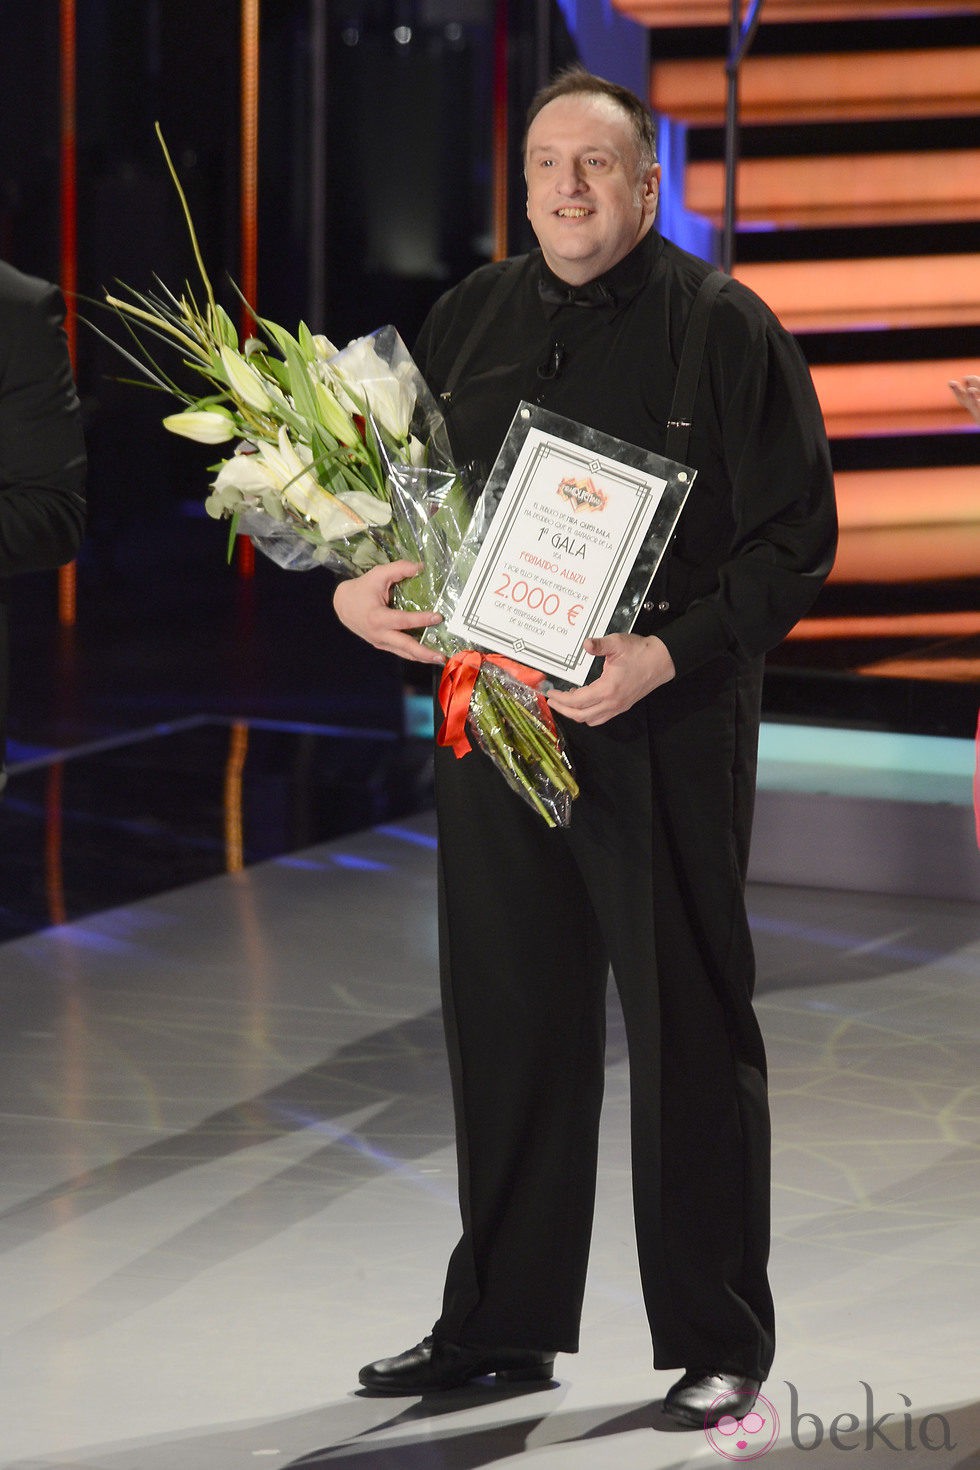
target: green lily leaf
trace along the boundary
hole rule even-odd
[[[290,391],[297,411],[311,426],[317,423],[320,417],[313,386],[306,361],[303,356],[301,347],[297,341],[286,334],[288,338],[282,346],[289,376]]]
[[[304,321],[300,321],[298,327],[298,343],[300,350],[307,362],[312,362],[316,355],[312,332]]]
[[[220,304],[216,304],[213,310],[218,329],[216,334],[224,345],[234,349],[238,348],[238,333],[229,315]]]

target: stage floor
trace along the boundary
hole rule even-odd
[[[451,1121],[436,995],[434,819],[424,810],[223,873],[198,877],[0,944],[2,1028],[0,1468],[8,1470],[236,1470],[247,1466],[467,1470],[520,1461],[554,1470],[668,1467],[760,1456],[770,1465],[839,1465],[842,1450],[858,1448],[861,1462],[958,1467],[980,1464],[976,1348],[980,929],[975,904],[753,884],[749,898],[759,957],[759,1009],[772,1063],[775,1158],[773,1275],[781,1337],[758,1438],[742,1449],[672,1428],[657,1405],[675,1375],[653,1372],[638,1286],[629,1203],[626,1062],[619,1014],[612,998],[599,1198],[580,1355],[559,1357],[553,1389],[497,1392],[490,1381],[432,1399],[371,1400],[356,1392],[358,1366],[418,1341],[437,1313],[444,1261],[457,1233]]]

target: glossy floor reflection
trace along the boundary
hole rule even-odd
[[[235,719],[197,715],[97,740],[64,753],[12,761],[0,817],[0,940],[61,923],[307,846],[429,805],[431,797],[431,745],[382,729],[365,730],[262,719]]]
[[[518,1460],[566,1470],[710,1464],[753,1455],[670,1427],[656,1405],[674,1375],[652,1372],[639,1297],[629,1207],[626,1062],[617,1007],[611,1002],[600,1190],[581,1354],[559,1358],[555,1388],[501,1392],[483,1384],[432,1400],[367,1400],[354,1391],[360,1363],[413,1343],[431,1324],[456,1226],[451,1124],[435,982],[434,821],[422,812],[10,939],[0,947],[2,1030],[0,1467],[4,1470],[212,1470],[376,1467],[380,1470],[474,1470]],[[864,1464],[975,1466],[980,1433],[976,1369],[977,1024],[980,1001],[978,906],[755,885],[750,900],[760,962],[759,1008],[772,1060],[775,1160],[773,1277],[781,1316],[781,1344],[767,1395],[782,1427],[767,1464],[835,1466],[849,1447]]]

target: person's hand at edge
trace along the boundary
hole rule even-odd
[[[980,375],[968,375],[961,381],[950,380],[949,386],[960,405],[967,411],[976,423],[980,426]]]
[[[602,724],[629,709],[651,691],[668,682],[675,676],[675,666],[666,645],[658,637],[629,634],[612,634],[602,638],[585,640],[586,652],[604,658],[603,670],[595,681],[580,688],[567,691],[552,691],[548,696],[549,705],[563,717],[592,726]]]
[[[445,659],[438,651],[422,646],[410,630],[434,626],[442,621],[441,615],[431,611],[411,612],[393,608],[389,601],[393,587],[399,582],[414,576],[422,569],[416,563],[402,560],[372,568],[359,577],[340,581],[334,591],[333,604],[338,618],[344,626],[375,648],[412,661],[442,665]]]

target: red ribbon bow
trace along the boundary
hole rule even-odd
[[[440,682],[438,695],[444,718],[443,723],[437,735],[437,745],[451,747],[457,758],[461,758],[472,749],[465,732],[465,726],[474,687],[484,660],[492,663],[517,680],[535,689],[545,680],[544,674],[503,656],[481,653],[475,650],[462,650],[449,658],[445,664]],[[558,734],[551,711],[543,694],[538,693],[538,705],[543,720],[553,733]]]

